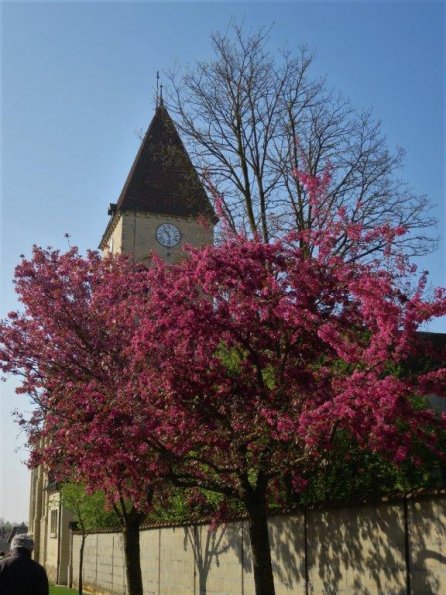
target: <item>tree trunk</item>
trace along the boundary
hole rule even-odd
[[[83,567],[84,551],[86,538],[86,534],[82,532],[82,537],[79,557],[79,561],[78,584],[78,593],[79,595],[83,595]]]
[[[248,526],[252,553],[255,590],[256,595],[274,595],[275,593],[268,531],[267,520],[267,515],[266,498],[264,497],[250,498],[246,505],[248,516]]]
[[[136,512],[132,511],[126,515],[125,524],[123,528],[124,548],[128,591],[128,595],[143,595],[143,589],[141,568],[140,561],[140,530],[141,516]]]

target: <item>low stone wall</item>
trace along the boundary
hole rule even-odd
[[[306,510],[270,518],[269,526],[276,591],[276,595],[293,594],[376,594],[397,595],[411,593],[418,595],[446,593],[446,493],[442,491],[433,494],[361,506]],[[252,564],[246,522],[232,522],[210,534],[207,525],[150,528],[141,531],[141,560],[145,595],[177,594],[192,595],[254,595]],[[122,538],[119,533],[98,533],[87,536],[84,567],[84,584],[97,594],[126,595]],[[74,535],[72,554],[73,579],[76,579],[79,557],[80,535]]]

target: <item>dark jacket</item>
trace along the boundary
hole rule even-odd
[[[23,548],[18,548],[13,551],[11,555],[0,561],[0,595],[49,595],[48,579],[45,570],[42,566],[32,559],[29,551]]]

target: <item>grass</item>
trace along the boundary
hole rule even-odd
[[[50,586],[49,593],[51,595],[64,595],[77,594],[79,590],[72,589],[66,588],[68,587],[58,586]]]

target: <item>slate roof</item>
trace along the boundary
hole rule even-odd
[[[114,218],[121,211],[129,211],[146,212],[177,216],[192,217],[204,216],[215,221],[216,217],[202,184],[182,142],[173,122],[165,106],[161,103],[157,108],[154,116],[145,135],[118,200],[116,204],[111,205],[109,213],[112,217],[101,242],[101,247],[105,240]]]

